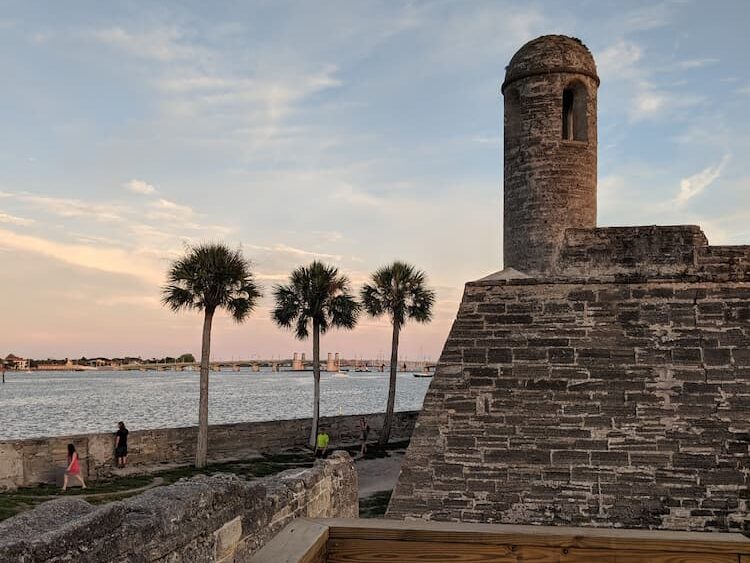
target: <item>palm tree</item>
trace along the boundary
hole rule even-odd
[[[399,338],[400,332],[409,318],[421,323],[428,323],[432,317],[432,309],[435,299],[435,292],[426,287],[426,274],[413,266],[402,262],[397,261],[389,265],[381,268],[372,274],[371,281],[362,287],[361,298],[364,308],[369,315],[376,318],[384,314],[389,316],[392,326],[392,341],[389,388],[386,411],[382,431],[379,438],[379,445],[388,444],[392,425],[395,399]]]
[[[345,275],[339,273],[336,267],[326,265],[316,260],[306,266],[300,266],[291,273],[288,285],[275,285],[274,292],[276,304],[271,317],[280,327],[294,329],[295,337],[304,341],[308,336],[312,327],[313,347],[314,399],[312,426],[309,443],[311,447],[315,447],[319,421],[320,379],[320,335],[326,333],[331,327],[352,329],[356,324],[360,306],[350,293],[349,280]]]
[[[217,309],[225,309],[237,323],[241,323],[250,315],[262,294],[254,279],[249,263],[242,254],[241,250],[232,250],[221,243],[203,243],[187,249],[186,255],[173,262],[167,275],[167,285],[163,287],[162,300],[163,304],[176,312],[182,309],[204,311],[200,373],[199,423],[195,466],[200,469],[206,465],[208,442],[208,382],[212,320]]]

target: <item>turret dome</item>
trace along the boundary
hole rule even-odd
[[[508,84],[525,77],[541,74],[566,73],[581,74],[590,77],[596,81],[597,87],[599,83],[595,61],[590,51],[579,39],[561,35],[548,35],[539,37],[528,42],[517,51],[506,68],[505,80],[502,86],[503,93]]]

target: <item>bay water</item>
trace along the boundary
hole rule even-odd
[[[114,432],[118,421],[123,420],[130,430],[198,425],[199,375],[198,371],[145,371],[23,372],[7,371],[5,385],[0,384],[0,440],[101,432]],[[211,372],[209,388],[209,424],[311,417],[313,405],[313,376],[311,371],[251,372],[246,370],[239,372],[229,371]],[[322,372],[321,377],[321,416],[381,412],[385,410],[388,387],[388,372],[346,372],[337,374]],[[412,373],[398,373],[396,410],[419,410],[431,379],[413,377]]]

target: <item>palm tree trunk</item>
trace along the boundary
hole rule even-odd
[[[400,327],[394,322],[393,327],[389,387],[387,406],[382,429],[379,438],[379,445],[384,446],[388,443],[390,436],[395,403],[396,381],[398,365],[398,355],[399,335]]]
[[[310,447],[315,449],[319,425],[320,382],[320,347],[319,343],[320,337],[320,330],[318,321],[313,321],[313,363],[314,385],[314,401],[312,425],[310,439]]]
[[[206,310],[204,320],[202,339],[202,346],[200,372],[199,424],[195,463],[196,468],[202,468],[206,466],[207,459],[208,439],[208,394],[211,330],[214,311]]]

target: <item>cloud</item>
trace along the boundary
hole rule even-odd
[[[380,207],[384,204],[383,200],[364,191],[358,190],[350,185],[344,185],[337,189],[330,197],[335,200],[351,205],[355,206],[376,207]]]
[[[15,216],[0,212],[0,223],[5,223],[22,226],[29,225],[35,222],[34,220]]]
[[[170,62],[180,60],[188,60],[193,58],[199,53],[196,48],[183,42],[183,33],[174,27],[164,27],[138,33],[131,32],[120,27],[112,27],[94,31],[90,34],[98,41],[121,49],[126,52],[139,57],[161,62]]]
[[[628,75],[634,75],[634,65],[642,58],[642,49],[634,43],[620,39],[615,44],[611,45],[596,55],[597,70],[601,77],[605,78],[609,76],[616,77],[623,77],[623,74]]]
[[[685,94],[684,90],[669,90],[660,88],[648,80],[641,80],[635,84],[635,89],[629,114],[630,120],[634,122],[649,119],[658,119],[679,116],[683,110],[705,103],[705,97],[698,95]]]
[[[672,21],[673,12],[673,8],[683,3],[679,0],[669,0],[661,2],[657,2],[645,7],[634,9],[618,17],[618,24],[621,29],[633,32],[643,31],[661,28],[670,25]]]
[[[79,219],[92,219],[104,223],[121,224],[132,233],[142,237],[146,236],[153,240],[155,233],[160,233],[163,238],[168,237],[173,241],[192,241],[190,231],[210,232],[215,236],[223,237],[233,232],[233,228],[223,225],[210,224],[204,221],[204,217],[194,211],[191,207],[163,198],[138,205],[125,205],[116,201],[101,203],[93,203],[71,198],[57,198],[21,192],[0,192],[0,198],[8,198],[72,221]],[[134,180],[124,185],[129,189],[135,184],[137,189],[144,193],[148,193],[149,184],[138,180]],[[154,221],[158,223],[158,229],[147,221]],[[2,222],[10,223],[10,219]],[[15,220],[14,224],[22,224]]]
[[[70,198],[59,198],[35,195],[26,193],[10,194],[10,196],[18,200],[43,209],[58,216],[70,218],[83,216],[92,218],[98,221],[107,222],[119,222],[123,221],[123,212],[126,210],[121,206],[113,204],[98,204]]]
[[[627,108],[628,116],[631,122],[636,122],[649,119],[658,119],[704,102],[704,97],[695,95],[686,95],[685,90],[674,83],[667,85],[659,84],[655,77],[659,77],[667,70],[685,70],[707,65],[717,61],[708,58],[674,62],[667,69],[650,66],[641,46],[631,41],[620,39],[596,55],[598,71],[604,82],[620,82],[617,88],[625,96],[621,105]]]
[[[274,251],[293,255],[301,257],[320,258],[336,261],[340,261],[342,257],[339,255],[328,254],[315,251],[308,251],[289,246],[282,243],[277,243],[273,248]]]
[[[293,112],[297,104],[309,96],[324,90],[340,86],[341,82],[336,76],[337,68],[329,65],[316,69],[287,71],[280,69],[257,71],[251,75],[243,76],[212,74],[197,68],[172,72],[155,80],[154,85],[165,97],[163,108],[165,116],[182,121],[186,118],[194,119],[193,127],[202,126],[206,128],[221,121],[222,138],[226,141],[227,125],[230,131],[247,131],[250,135],[242,135],[240,142],[246,145],[249,138],[257,142],[258,137],[268,137],[277,134],[279,123]]]
[[[103,297],[95,299],[94,304],[100,307],[116,307],[121,305],[136,306],[155,308],[161,308],[161,301],[157,295],[124,295],[115,295],[107,297]]]
[[[290,246],[284,243],[277,243],[272,246],[254,245],[244,245],[249,249],[270,254],[275,254],[290,255],[295,257],[327,259],[334,261],[341,261],[342,256],[311,250],[306,250]]]
[[[166,199],[160,199],[150,204],[152,210],[148,215],[149,218],[159,220],[174,220],[172,221],[187,220],[192,218],[196,215],[192,208],[186,205],[182,205]]]
[[[688,70],[707,66],[718,63],[720,59],[712,58],[699,58],[697,59],[692,59],[678,62],[673,65],[679,69],[684,70]]]
[[[312,234],[319,237],[326,242],[332,243],[340,240],[344,238],[344,236],[341,232],[335,231],[312,231]]]
[[[680,191],[674,201],[679,205],[683,205],[689,200],[703,192],[705,188],[712,184],[716,180],[717,180],[730,159],[730,154],[724,156],[719,164],[715,166],[710,166],[691,176],[680,180]]]
[[[146,182],[141,180],[134,179],[124,184],[124,187],[133,192],[146,195],[152,194],[156,192],[156,188],[152,185]]]
[[[437,8],[430,14],[422,14],[424,30],[430,34],[430,43],[434,46],[430,51],[430,57],[443,69],[464,69],[469,65],[482,65],[501,56],[504,57],[524,43],[538,35],[548,26],[544,13],[535,7],[523,6],[509,6],[497,4],[468,3],[455,5],[460,9],[452,10],[449,17],[445,16],[444,10]]]
[[[646,83],[642,83],[642,87],[636,94],[631,112],[631,117],[635,120],[643,119],[657,114],[667,105],[668,99],[666,95],[656,90]]]
[[[163,277],[160,267],[154,262],[142,259],[131,251],[118,248],[108,248],[100,245],[94,246],[78,244],[68,244],[35,236],[21,235],[7,229],[0,229],[0,244],[7,249],[37,254],[52,259],[76,266],[110,273],[136,277],[149,283],[163,283]]]
[[[747,85],[739,88],[734,91],[737,93],[743,95],[750,95],[750,84]]]

